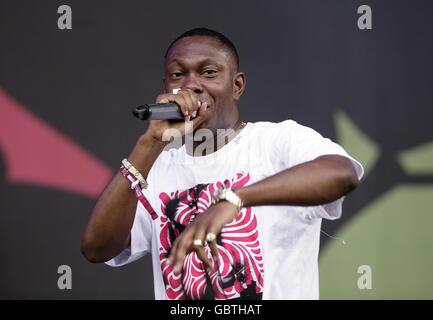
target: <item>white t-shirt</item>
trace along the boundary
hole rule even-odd
[[[289,168],[327,154],[339,154],[352,160],[359,179],[364,175],[361,164],[349,156],[342,147],[323,137],[315,131],[290,120],[278,123],[264,122],[250,123],[228,144],[208,156],[192,157],[185,152],[185,146],[163,152],[155,162],[148,176],[149,188],[143,191],[148,203],[144,205],[139,201],[131,234],[131,246],[106,263],[111,266],[120,266],[136,260],[147,253],[151,252],[154,274],[155,299],[197,299],[202,298],[229,299],[241,297],[271,299],[319,299],[318,259],[321,219],[338,219],[341,215],[341,208],[344,197],[329,204],[317,206],[263,206],[243,208],[235,220],[225,226],[217,239],[219,255],[219,265],[215,272],[206,271],[194,251],[186,256],[182,275],[174,274],[173,267],[167,265],[169,250],[175,238],[194,217],[203,213],[211,204],[211,198],[214,190],[223,184],[230,187],[239,187],[251,184]],[[210,252],[206,244],[205,249]]]

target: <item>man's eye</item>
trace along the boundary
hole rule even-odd
[[[206,76],[215,76],[217,72],[216,70],[206,70],[202,73]]]
[[[180,72],[173,72],[175,73],[171,73],[170,76],[171,79],[179,79],[182,75],[182,73]]]

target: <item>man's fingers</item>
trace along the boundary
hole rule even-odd
[[[181,94],[180,90],[178,94],[163,94],[157,97],[156,103],[168,103],[173,102],[179,105],[183,115],[186,117],[191,115],[194,110],[192,106],[192,100],[186,100],[190,97],[186,94]]]
[[[211,250],[212,257],[213,257],[216,262],[218,259],[218,252],[216,240],[217,236],[218,233],[219,235],[220,230],[219,226],[214,223],[215,224],[210,225],[208,228],[205,238]]]
[[[200,107],[198,113],[198,115],[194,118],[192,120],[193,124],[193,128],[195,128],[201,124],[205,119],[205,116],[207,108],[207,103],[205,102],[203,102]]]
[[[180,90],[178,93],[183,99],[184,103],[181,107],[186,109],[187,111],[187,115],[191,116],[192,115],[194,111],[193,102],[191,96],[188,91],[184,90]]]
[[[184,97],[184,98],[188,106],[188,109],[191,116],[193,119],[197,115],[197,111],[200,105],[198,97],[192,91],[188,89],[183,89],[178,92]]]
[[[203,102],[199,104],[201,105],[200,106],[198,110],[198,115],[201,115],[205,113],[208,107],[208,106],[207,102]]]
[[[213,270],[213,264],[211,260],[209,259],[203,246],[195,246],[194,249],[196,252],[198,257],[202,262],[205,265],[206,269]]]
[[[174,270],[176,273],[180,273],[182,271],[185,255],[188,249],[186,245],[185,245],[181,242],[179,244],[175,254],[174,265]]]
[[[168,258],[168,264],[170,265],[174,263],[175,261],[176,253],[178,244],[181,237],[178,237],[174,242],[170,250],[170,254]]]
[[[198,256],[198,257],[203,263],[207,269],[213,270],[213,264],[211,260],[208,257],[204,248],[205,243],[205,234],[206,230],[202,227],[198,226],[196,229],[193,239],[193,248],[196,252]]]
[[[219,260],[219,256],[217,242],[217,236],[221,231],[223,225],[218,216],[217,220],[214,211],[214,215],[204,215],[200,217],[185,229],[174,242],[172,247],[172,251],[169,258],[169,262],[174,264],[174,273],[180,273],[183,267],[185,256],[193,250],[196,252],[198,260],[199,258],[206,269],[214,271],[218,268],[217,260]],[[209,256],[209,249],[212,257]],[[205,248],[207,244],[210,248]]]
[[[198,258],[202,261],[206,268],[207,269],[212,270],[214,269],[212,261],[208,258],[207,254],[204,248],[205,242],[206,244],[205,237],[205,229],[201,228],[197,228],[197,229],[194,236],[193,244],[193,248],[196,252],[198,256]]]
[[[180,89],[176,94],[172,93],[168,93],[159,95],[156,100],[156,103],[174,103],[178,104],[180,108],[186,122],[193,120],[192,128],[195,128],[202,123],[204,119],[203,116],[206,112],[207,107],[208,107],[206,102],[201,102],[196,94],[192,90],[186,89]]]
[[[189,118],[187,117],[184,119],[187,121],[196,117],[197,113],[197,111],[200,105],[199,100],[197,95],[192,91],[188,89],[182,89],[176,94],[182,96],[186,104],[180,107],[187,109],[187,115],[185,116],[190,116]]]
[[[211,251],[212,256],[214,260],[214,261],[218,261],[218,249],[217,245],[216,240],[212,240],[214,241],[208,241],[208,245]]]
[[[158,101],[157,99],[157,103],[168,103],[171,101],[167,98],[164,98]]]

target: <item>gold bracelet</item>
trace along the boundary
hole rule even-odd
[[[243,202],[241,198],[234,192],[230,189],[226,187],[221,187],[217,189],[213,195],[212,203],[215,204],[221,201],[226,201],[232,204],[237,207],[238,211],[240,211],[243,207]]]

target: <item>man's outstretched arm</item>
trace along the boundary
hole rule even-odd
[[[325,204],[336,200],[350,192],[358,186],[358,178],[354,167],[350,159],[337,155],[325,155],[308,162],[292,167],[249,186],[238,189],[236,193],[242,200],[245,206],[272,205],[286,205],[309,206]]]
[[[244,206],[277,205],[312,206],[329,203],[336,200],[350,192],[358,186],[358,178],[351,160],[343,156],[335,155],[324,155],[311,161],[294,166],[248,186],[236,189],[235,193],[240,197],[243,202]],[[185,254],[192,250],[196,251],[201,260],[211,269],[212,264],[206,255],[202,246],[194,246],[193,241],[197,239],[204,241],[207,233],[219,234],[224,225],[232,221],[238,213],[237,207],[226,201],[221,201],[209,208],[206,213],[195,220],[176,240],[173,246],[169,261],[176,264],[176,270],[180,271]],[[217,257],[216,245],[214,241],[209,243],[213,256]]]

